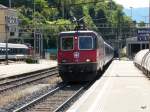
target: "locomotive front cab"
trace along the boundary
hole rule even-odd
[[[75,32],[62,32],[58,40],[58,61],[59,73],[63,79],[68,81],[69,79],[70,81],[75,80],[79,81],[80,80],[91,80],[93,75],[91,75],[91,73],[95,73],[97,70],[97,57],[96,59],[97,54],[97,50],[96,40],[97,40],[96,36],[93,32],[81,31]],[[87,73],[90,73],[90,75],[85,74]]]
[[[59,39],[58,40],[58,63],[62,64],[73,63],[79,63],[92,62],[96,62],[96,54],[97,44],[96,39],[97,39],[95,35],[94,36],[93,32],[62,32],[60,35]]]

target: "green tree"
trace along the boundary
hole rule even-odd
[[[145,22],[144,21],[140,21],[139,24],[140,27],[144,27],[145,26]]]
[[[25,31],[32,35],[29,35],[31,39],[33,35],[33,27],[34,28],[42,29],[43,34],[45,39],[51,39],[56,41],[58,33],[61,31],[69,30],[73,30],[75,27],[74,23],[72,22],[72,18],[75,17],[78,19],[84,17],[84,21],[87,28],[93,30],[95,30],[103,34],[111,32],[112,30],[111,28],[118,33],[118,32],[122,31],[125,32],[129,32],[129,29],[133,23],[131,18],[125,15],[123,11],[123,7],[122,6],[115,3],[114,1],[110,2],[107,0],[11,0],[12,2],[12,7],[16,9],[18,11],[18,15],[20,23],[19,25],[21,28],[25,28]],[[9,2],[9,0],[0,0],[0,4],[4,4],[4,5],[8,6]],[[107,24],[111,27],[109,28],[100,28],[101,23],[102,24]],[[112,39],[114,35],[110,36],[107,37]]]

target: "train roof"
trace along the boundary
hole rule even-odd
[[[115,49],[113,47],[104,41],[104,44],[108,46],[113,49]]]
[[[96,32],[89,30],[80,30],[76,31],[68,31],[60,32],[60,34],[64,34],[65,32],[65,34],[70,33],[77,33],[75,32],[82,33],[96,33]]]
[[[8,43],[8,48],[23,48],[28,49],[28,47],[24,44],[18,44]],[[5,48],[6,47],[6,43],[0,43],[0,47],[4,47]]]

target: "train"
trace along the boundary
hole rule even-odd
[[[58,63],[58,68],[60,76],[61,77],[63,81],[68,82],[90,81],[92,80],[98,75],[98,71],[102,71],[104,69],[105,65],[109,63],[113,58],[114,54],[114,50],[113,47],[112,47],[103,40],[102,36],[97,33],[97,32],[90,30],[78,30],[76,31],[68,31],[62,32],[59,34],[58,43],[58,51],[57,55]]]
[[[149,49],[145,49],[140,51],[135,55],[135,56],[133,61],[136,67],[140,69],[142,71],[143,71],[144,74],[148,77],[150,77],[150,50]]]
[[[8,53],[8,59],[11,60],[18,60],[25,59],[30,55],[31,55],[32,50],[31,47],[28,46],[24,44],[20,44],[8,43],[7,51]],[[0,43],[0,60],[5,60],[6,56],[6,43]]]

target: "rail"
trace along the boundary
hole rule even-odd
[[[89,88],[95,81],[97,79],[94,79],[94,80],[88,83],[77,91],[74,95],[73,95],[67,100],[56,109],[52,112],[63,112],[63,111],[67,109],[65,108],[67,108],[72,104],[70,103],[76,101],[76,100],[81,94],[85,92],[85,90]]]
[[[58,87],[57,87],[54,89],[45,94],[30,102],[26,104],[15,110],[12,111],[14,112],[20,112],[24,110],[37,102],[43,99],[52,94],[56,92],[67,85],[64,85],[66,84],[62,85]]]
[[[66,105],[70,105],[68,104],[70,103],[74,100],[76,100],[79,95],[83,92],[84,88],[83,86],[81,89],[80,89],[73,95],[61,105],[54,111],[52,112],[61,112],[66,109]]]
[[[13,80],[4,82],[0,84],[0,89],[1,87],[0,92],[1,93],[8,90],[21,86],[35,81],[40,80],[47,77],[57,74],[58,74],[57,69],[58,68],[52,68],[54,69],[47,70],[43,72],[32,74],[29,76],[22,77],[17,79],[17,78]],[[46,75],[41,75],[41,74],[45,74]],[[50,72],[50,74],[46,74],[49,73]]]

